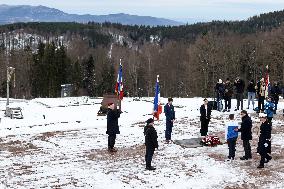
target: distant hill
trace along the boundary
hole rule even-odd
[[[87,14],[83,15],[71,14],[66,13],[57,9],[41,6],[18,5],[16,6],[4,5],[0,5],[0,24],[7,24],[19,22],[78,22],[80,23],[95,22],[101,23],[105,22],[118,23],[125,25],[147,25],[151,26],[164,25],[169,25],[174,26],[183,24],[184,23],[166,19],[147,16],[141,16],[125,14],[124,13],[104,15],[93,15]]]

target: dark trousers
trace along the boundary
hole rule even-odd
[[[271,123],[273,118],[274,117],[267,117],[267,120]]]
[[[146,147],[146,156],[145,154],[146,167],[151,167],[151,163],[154,153],[155,148],[154,150],[154,148],[150,148]]]
[[[230,110],[231,108],[231,98],[230,97],[226,97],[224,98],[225,102],[225,108],[226,110]]]
[[[236,142],[237,138],[235,137],[236,138],[231,138],[227,140],[228,144],[229,151],[229,155],[228,158],[235,158],[235,154],[236,148],[235,150]]]
[[[241,106],[241,110],[243,110],[243,93],[238,93],[236,94],[237,102],[237,107],[238,111],[240,106]]]
[[[252,158],[251,151],[250,141],[248,140],[243,140],[243,145],[245,153],[245,156],[243,157],[248,158]]]
[[[115,144],[116,134],[112,134],[108,135],[108,149],[113,149]]]
[[[201,136],[206,136],[208,131],[208,129],[209,119],[202,119],[201,122],[201,129],[200,130]]]
[[[166,140],[171,140],[171,136],[173,124],[173,122],[168,120],[166,121],[166,125],[165,136]]]
[[[260,110],[264,111],[264,103],[265,97],[263,96],[259,96],[258,99],[258,106],[259,112]]]

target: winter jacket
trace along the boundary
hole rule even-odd
[[[107,129],[106,134],[110,135],[119,134],[120,134],[118,123],[118,118],[120,117],[121,111],[116,109],[112,110],[113,109],[108,109],[107,118]]]
[[[245,84],[243,80],[239,79],[238,81],[234,83],[234,85],[236,88],[236,93],[243,93],[244,92]]]
[[[244,140],[252,140],[252,133],[251,128],[252,130],[252,122],[251,118],[247,115],[246,114],[243,118],[242,116],[242,121],[240,129],[237,130],[240,132],[241,132],[241,139]]]
[[[267,114],[267,117],[273,117],[274,112],[275,108],[275,106],[273,102],[269,101],[267,101],[264,106],[264,113]]]
[[[247,89],[248,92],[251,92],[256,93],[255,84],[253,82],[249,82]]]
[[[219,98],[223,98],[224,97],[225,87],[223,83],[217,83],[215,86],[215,91],[218,99]]]
[[[204,103],[202,106],[201,104],[200,111],[200,116],[201,114],[200,119],[201,121],[209,119],[207,120],[210,120],[211,116],[211,112],[212,110],[211,106],[207,105],[207,114],[206,116],[206,111]]]
[[[233,121],[229,121],[226,125],[225,130],[225,140],[227,140],[233,138],[237,138],[238,136],[238,132],[233,129],[238,128],[238,123],[237,123]]]
[[[258,149],[260,154],[265,151],[269,153],[271,152],[271,141],[270,143],[271,135],[272,126],[271,123],[269,121],[265,121],[265,122],[261,124],[260,129],[260,133],[258,145]]]
[[[166,117],[166,121],[171,121],[175,119],[175,115],[174,106],[173,105],[169,105],[168,102],[164,107],[164,112]]]
[[[145,144],[147,148],[153,149],[158,148],[158,144],[157,137],[158,139],[157,133],[154,127],[150,125],[147,125],[144,130],[145,130]]]
[[[231,82],[227,82],[229,83],[225,83],[225,91],[224,98],[226,99],[227,98],[231,98],[233,94],[233,86]]]
[[[271,94],[270,92],[273,101],[276,102],[280,101],[279,100],[279,96],[281,93],[281,91],[278,85],[274,85],[271,89]]]
[[[266,87],[264,83],[264,82],[259,81],[257,84],[257,89],[256,89],[258,97],[259,96],[263,96],[264,98],[265,94]]]

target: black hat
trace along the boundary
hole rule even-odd
[[[173,102],[173,98],[168,98],[168,102]]]
[[[149,118],[146,122],[148,124],[155,122],[154,121],[154,119],[153,118]]]

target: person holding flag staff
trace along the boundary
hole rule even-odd
[[[154,109],[153,116],[158,120],[159,120],[159,116],[162,112],[162,107],[160,103],[160,95],[159,80],[159,75],[157,75],[157,78],[155,92],[154,105]]]
[[[169,143],[171,140],[171,135],[172,131],[173,123],[175,119],[175,115],[174,106],[172,104],[173,100],[172,98],[168,98],[168,102],[164,107],[164,111],[166,118],[166,128],[165,133],[166,143]]]

